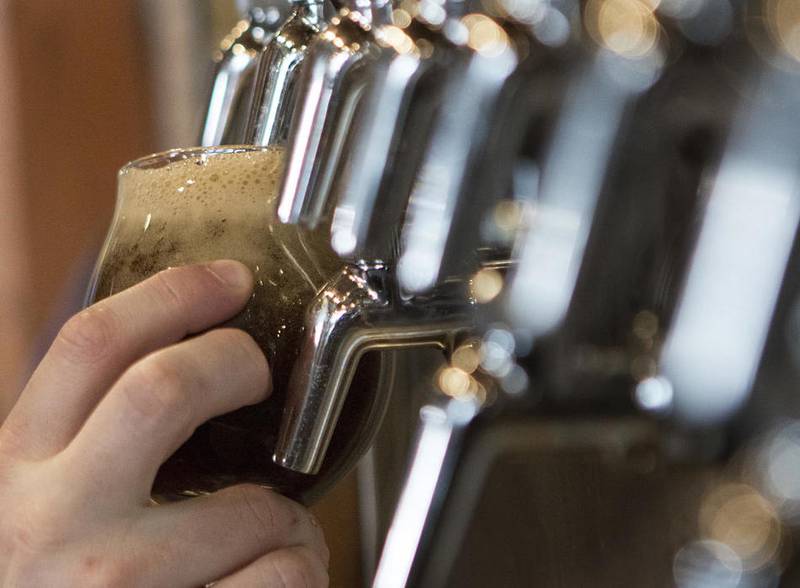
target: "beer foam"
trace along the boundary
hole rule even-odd
[[[283,169],[283,150],[279,148],[229,148],[216,151],[188,150],[148,157],[128,165],[120,171],[117,208],[104,255],[104,264],[112,264],[115,283],[108,293],[122,289],[165,267],[202,262],[225,257],[236,259],[250,266],[259,279],[280,283],[288,262],[301,277],[307,289],[317,290],[340,264],[327,243],[327,230],[305,233],[290,225],[283,225],[275,220],[279,186]],[[288,296],[290,288],[282,288],[281,295]]]
[[[145,218],[149,213],[152,224],[154,214],[169,220],[173,218],[187,222],[196,219],[226,216],[252,220],[271,220],[268,215],[274,215],[279,184],[283,167],[283,150],[278,148],[234,150],[207,153],[190,151],[176,152],[181,157],[171,160],[166,156],[152,156],[130,164],[121,170],[119,176],[119,195],[126,218],[119,219],[124,222],[145,212]]]

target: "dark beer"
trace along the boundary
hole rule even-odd
[[[117,208],[90,290],[90,302],[112,295],[167,267],[227,258],[240,260],[253,271],[256,287],[245,309],[225,325],[241,328],[253,336],[269,360],[273,381],[273,393],[267,401],[215,418],[199,427],[189,440],[161,467],[153,489],[155,498],[170,499],[210,492],[237,483],[250,482],[269,486],[300,500],[311,501],[345,473],[364,449],[357,415],[366,416],[366,406],[379,383],[380,363],[367,357],[358,371],[322,471],[315,476],[296,473],[273,464],[272,457],[290,372],[297,356],[304,328],[303,317],[306,305],[343,264],[328,247],[327,231],[309,232],[274,221],[283,154],[278,148],[242,148],[173,151],[137,160],[120,170]]]

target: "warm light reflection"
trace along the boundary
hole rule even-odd
[[[437,381],[439,389],[445,394],[453,398],[460,399],[473,398],[483,405],[487,400],[487,392],[483,385],[472,376],[460,368],[451,366],[443,368],[438,372]]]
[[[410,54],[414,49],[414,44],[411,38],[402,30],[395,26],[384,26],[381,31],[381,40],[382,40],[400,54]]]
[[[740,483],[728,483],[720,486],[705,498],[700,513],[701,530],[706,537],[730,547],[738,555],[744,569],[751,570],[758,569],[773,561],[778,555],[782,537],[782,527],[774,508],[759,492],[749,485]]]
[[[482,55],[489,57],[497,56],[501,54],[509,48],[509,40],[507,35],[503,29],[493,20],[485,15],[477,14],[470,14],[463,17],[462,22],[467,29],[468,35],[467,43],[469,47]]]
[[[504,280],[499,271],[489,268],[485,268],[478,271],[473,277],[471,281],[471,291],[472,295],[477,302],[482,304],[487,303],[493,300],[499,295],[503,288],[504,284]]]
[[[627,58],[643,58],[654,50],[658,41],[660,28],[651,4],[645,0],[588,0],[585,10],[585,20],[587,28],[596,42],[613,52]]]
[[[401,8],[393,10],[392,17],[392,21],[394,25],[401,28],[405,28],[409,26],[411,22],[412,18],[408,11]]]
[[[657,335],[659,328],[659,320],[657,315],[650,311],[641,311],[634,317],[632,330],[635,336],[641,340],[649,340]]]
[[[796,0],[766,0],[766,7],[767,23],[771,33],[778,44],[791,58],[800,61],[800,2]]]
[[[513,235],[515,231],[521,227],[524,216],[525,207],[523,202],[508,199],[504,199],[497,203],[494,208],[492,216],[493,221],[501,233],[508,235]]]
[[[480,365],[479,341],[473,340],[459,346],[452,355],[451,362],[453,366],[469,374],[473,373]]]

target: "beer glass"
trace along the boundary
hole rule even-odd
[[[273,392],[267,401],[212,419],[198,428],[189,440],[161,467],[152,491],[156,500],[167,500],[211,492],[229,485],[247,482],[268,486],[301,501],[310,503],[349,470],[364,450],[376,424],[357,421],[375,421],[368,405],[376,386],[382,385],[386,371],[379,355],[365,357],[355,375],[340,422],[321,471],[315,476],[292,472],[273,463],[272,454],[292,365],[298,354],[304,328],[303,321],[306,306],[342,264],[329,247],[326,230],[311,232],[276,222],[275,209],[284,156],[281,148],[241,146],[174,150],[141,158],[123,167],[119,172],[117,201],[112,223],[90,285],[87,302],[92,303],[127,288],[159,271],[172,266],[229,258],[243,262],[254,272],[255,289],[245,309],[224,326],[242,328],[254,338],[267,357],[272,372]]]

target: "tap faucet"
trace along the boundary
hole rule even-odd
[[[353,0],[333,17],[329,26],[312,41],[298,88],[299,103],[296,107],[288,144],[286,165],[278,205],[278,216],[284,222],[298,223],[309,228],[315,228],[321,219],[348,129],[367,78],[368,64],[376,59],[381,51],[375,35],[380,33],[380,27],[391,22],[391,4],[386,0]]]
[[[792,269],[789,260],[797,245],[797,234],[800,227],[800,157],[800,134],[792,122],[799,105],[800,78],[794,62],[792,72],[770,66],[761,74],[754,103],[743,108],[737,119],[724,156],[710,188],[701,227],[675,317],[664,345],[660,373],[671,392],[671,414],[679,424],[700,429],[721,426],[730,421],[748,400],[759,369],[781,291]]]
[[[266,45],[279,23],[279,14],[277,9],[267,10],[259,6],[251,7],[249,2],[243,2],[241,7],[242,17],[224,38],[214,56],[216,64],[206,114],[200,136],[200,145],[205,146],[213,146],[231,144],[241,144],[245,142],[245,128],[249,119],[250,103],[254,87],[257,58]]]
[[[525,50],[516,45],[506,30],[494,20],[482,14],[468,14],[462,18],[469,50],[455,67],[450,68],[442,108],[437,116],[430,140],[411,192],[402,233],[401,252],[397,267],[398,277],[403,288],[412,293],[427,292],[443,277],[442,264],[449,234],[462,192],[470,189],[467,177],[480,159],[489,137],[491,114],[496,109],[508,80],[517,67]],[[460,262],[447,269],[452,276],[466,273]],[[459,251],[451,260],[469,258],[471,252]],[[464,198],[461,203],[468,207],[469,198]]]
[[[274,456],[275,462],[297,471],[312,473],[320,466],[346,394],[350,377],[361,355],[369,350],[384,350],[415,346],[434,346],[445,349],[452,348],[454,337],[471,329],[472,313],[465,280],[454,281],[425,299],[408,300],[402,294],[395,278],[393,266],[397,239],[387,238],[385,229],[379,243],[367,256],[361,256],[345,266],[320,293],[306,314],[306,335],[300,357],[293,370],[280,433]],[[405,30],[412,29],[426,56],[431,57],[434,47],[438,53],[457,51],[457,45],[448,39],[439,26],[409,17],[412,22],[404,22]],[[388,38],[411,40],[402,27],[384,27]],[[429,120],[436,107],[436,101],[421,100],[422,111]],[[403,196],[399,192],[392,192],[393,206],[402,208]],[[415,97],[436,98],[436,92],[423,92]],[[390,120],[391,127],[400,134],[401,124]],[[384,405],[389,397],[385,394],[374,401]],[[373,128],[378,121],[359,121]],[[418,132],[425,124],[411,127]],[[431,87],[440,86],[431,78]],[[440,55],[436,63],[445,64]],[[384,43],[385,51],[393,47]]]
[[[304,342],[292,372],[284,415],[274,457],[276,462],[290,469],[310,474],[316,473],[320,467],[344,402],[349,385],[360,357],[368,351],[430,346],[446,350],[453,348],[455,341],[473,329],[472,306],[464,303],[466,282],[449,284],[445,291],[429,299],[427,304],[409,303],[403,300],[393,275],[378,263],[347,266],[326,285],[307,310]],[[374,398],[373,403],[382,407],[389,398]],[[382,408],[374,408],[371,414],[382,415]]]
[[[245,133],[245,143],[263,146],[270,145],[285,145],[293,112],[297,98],[297,80],[300,66],[307,56],[309,45],[326,23],[325,13],[327,6],[326,0],[292,0],[292,10],[289,16],[278,29],[258,58],[252,103]]]
[[[394,25],[385,27],[378,38],[382,51],[370,72],[370,79],[350,134],[350,148],[341,166],[341,175],[333,188],[336,204],[331,225],[331,240],[334,250],[342,256],[358,259],[384,259],[395,253],[397,237],[394,230],[387,231],[385,227],[397,227],[402,221],[409,192],[441,98],[447,71],[459,58],[464,29],[459,20],[464,8],[460,2],[446,3],[444,9],[438,4],[424,1],[419,3],[404,2],[396,9]]]

